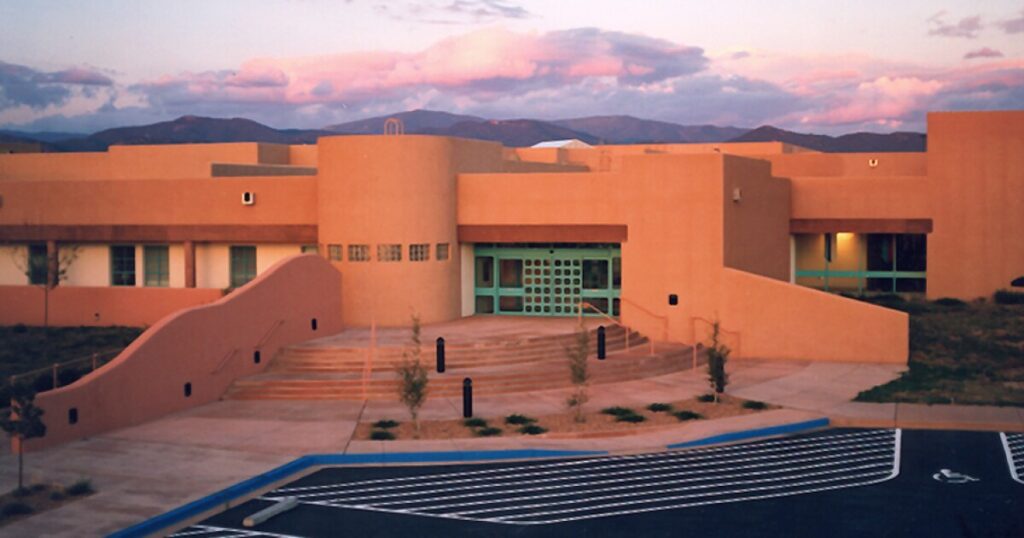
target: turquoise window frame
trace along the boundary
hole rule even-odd
[[[868,278],[891,279],[892,283],[890,293],[897,293],[897,281],[907,279],[919,279],[927,281],[927,271],[896,271],[898,260],[898,250],[893,248],[893,258],[891,264],[893,270],[884,271],[876,270],[857,270],[853,271],[845,270],[831,270],[829,266],[832,260],[832,253],[838,240],[834,237],[838,232],[824,234],[824,269],[806,270],[794,269],[794,278],[823,278],[823,291],[831,291],[829,281],[834,278],[853,278],[858,280],[858,294],[863,294]],[[897,234],[859,234],[864,236],[871,235],[889,235],[895,243]],[[864,265],[867,261],[860,259],[859,265]]]

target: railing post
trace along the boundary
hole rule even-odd
[[[467,377],[463,379],[463,414],[464,418],[471,418],[473,415],[472,398],[473,400],[472,389],[472,382],[471,378]]]
[[[59,365],[58,363],[54,363],[52,368],[53,382],[53,387],[54,389],[58,388],[58,369]]]
[[[92,362],[91,360],[92,367],[92,371],[94,371],[97,369],[97,365],[98,359],[97,353],[93,353],[92,356]]]
[[[597,332],[597,359],[602,360],[606,359],[606,330],[603,325],[598,327]]]
[[[438,337],[436,340],[436,370],[439,374],[445,372],[445,339],[442,337]]]

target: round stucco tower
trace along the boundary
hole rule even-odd
[[[342,273],[342,321],[349,326],[368,326],[373,321],[382,326],[408,326],[414,314],[425,324],[455,319],[461,316],[460,289],[461,270],[457,236],[456,177],[458,173],[497,170],[501,162],[501,147],[497,144],[432,136],[400,135],[396,136],[345,136],[320,138],[318,145],[318,234],[323,254],[330,258],[332,244],[340,247],[343,260],[330,260]],[[426,249],[426,260],[414,261],[412,256],[423,257]],[[447,253],[446,259],[439,259],[439,251]]]

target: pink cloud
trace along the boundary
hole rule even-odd
[[[970,51],[964,55],[963,59],[988,58],[995,58],[1005,56],[1002,52],[984,46],[983,48]]]
[[[1024,10],[1021,10],[1018,17],[1001,21],[996,24],[1005,31],[1003,32],[1010,34],[1024,33]]]
[[[945,22],[944,18],[946,14],[943,10],[928,19],[930,27],[928,34],[932,35],[948,37],[960,37],[972,39],[977,37],[983,26],[981,20],[981,16],[966,17],[954,24]]]

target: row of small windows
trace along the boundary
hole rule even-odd
[[[169,287],[169,247],[165,245],[145,245],[143,249],[143,285],[149,287]],[[135,286],[137,280],[135,259],[137,248],[133,245],[111,245],[110,250],[110,280],[112,286]],[[230,246],[230,287],[240,287],[255,278],[257,270],[255,246]]]
[[[398,262],[403,260],[403,249],[401,244],[378,244],[376,250],[376,260],[383,262]],[[347,247],[347,258],[349,262],[362,262],[371,261],[370,245],[360,244],[352,244]],[[412,261],[429,261],[431,257],[431,246],[428,242],[421,244],[409,244],[408,259]],[[445,261],[449,259],[450,253],[449,243],[437,243],[434,250],[436,261]],[[327,244],[329,259],[333,261],[342,261],[343,255],[343,246],[339,244]]]

